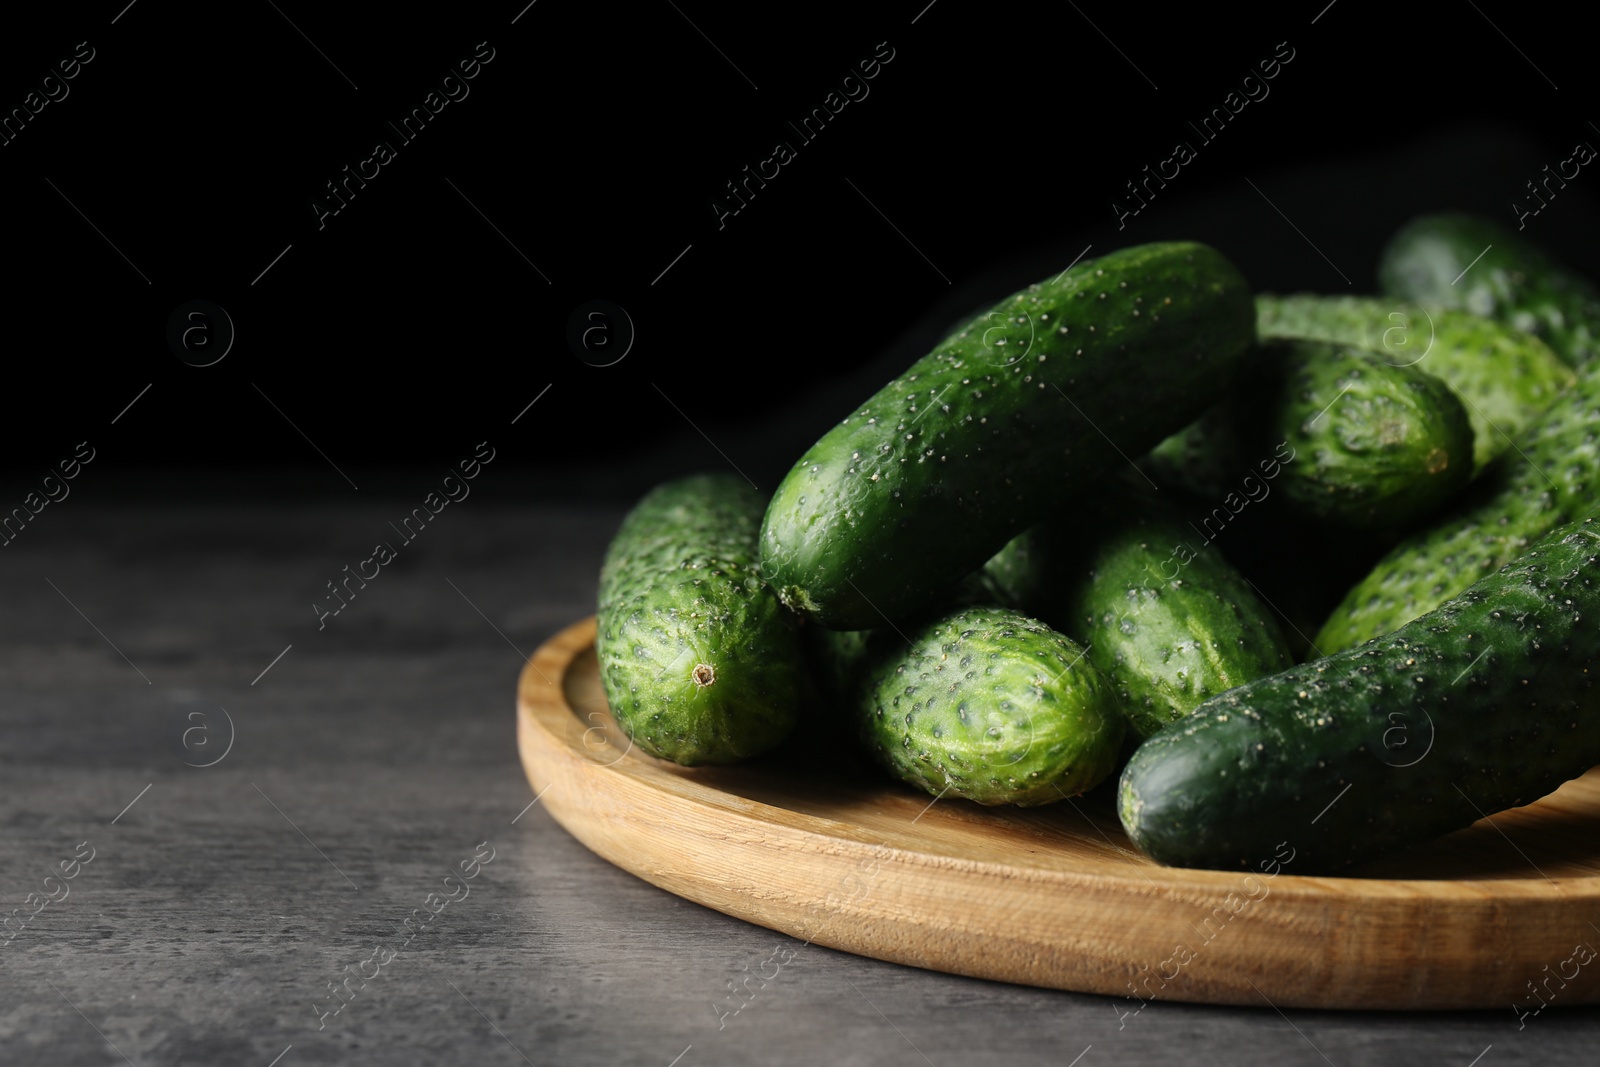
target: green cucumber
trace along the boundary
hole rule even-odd
[[[1252,469],[1258,460],[1288,450],[1290,458],[1275,486],[1280,494],[1280,507],[1294,516],[1359,531],[1385,531],[1405,526],[1455,494],[1472,475],[1473,432],[1466,411],[1454,393],[1438,379],[1415,368],[1392,365],[1373,352],[1319,341],[1277,341],[1264,343],[1256,376],[1221,407],[1161,444],[1145,462],[1157,481],[1206,496]]]
[[[1300,874],[1330,871],[1467,826],[1490,814],[1533,801],[1600,762],[1600,698],[1591,669],[1600,657],[1600,523],[1591,518],[1546,536],[1512,564],[1386,638],[1253,682],[1205,703],[1184,719],[1148,739],[1131,758],[1120,780],[1119,814],[1131,841],[1162,864],[1223,869],[1264,865],[1280,844],[1293,848]]]
[[[1396,233],[1381,256],[1379,284],[1387,295],[1464,310],[1539,337],[1568,364],[1580,368],[1600,354],[1600,294],[1588,280],[1557,263],[1538,248],[1504,226],[1476,216],[1445,214],[1417,217]]]
[[[855,707],[864,743],[897,778],[937,796],[964,798],[982,804],[1039,805],[1082,793],[1114,772],[1124,730],[1114,690],[1076,643],[1026,615],[1004,607],[961,607],[910,628],[904,635],[888,627],[875,633],[879,648],[869,655]]]
[[[798,715],[804,669],[797,620],[779,601],[760,573],[757,540],[765,498],[739,477],[719,474],[688,477],[656,487],[629,513],[607,550],[600,576],[597,651],[604,690],[614,717],[633,741],[647,753],[685,765],[737,762],[773,747],[789,733]]]
[[[1426,307],[1407,301],[1383,298],[1300,294],[1292,296],[1257,295],[1258,331],[1262,338],[1303,338],[1353,346],[1377,353],[1394,366],[1414,366],[1445,382],[1463,402],[1474,432],[1474,469],[1480,470],[1509,447],[1512,441],[1576,378],[1570,368],[1536,337],[1463,311]]]
[[[907,617],[936,603],[947,589],[1044,514],[1051,502],[1073,495],[1198,415],[1227,388],[1229,373],[1254,341],[1254,309],[1246,282],[1217,251],[1192,242],[1136,246],[1077,264],[1054,279],[1028,287],[958,330],[823,437],[790,471],[771,500],[762,531],[763,569],[786,604],[832,629],[864,629]]]
[[[1531,541],[1587,512],[1600,481],[1600,368],[1580,372],[1579,381],[1555,400],[1522,437],[1516,449],[1496,462],[1444,516],[1395,546],[1343,599],[1326,620],[1314,641],[1325,654],[1338,651],[1390,632],[1439,605],[1519,556]]]
[[[1267,417],[1255,435],[1262,448],[1285,439],[1300,461],[1286,466],[1278,488],[1297,514],[1364,530],[1399,528],[1434,509],[1462,487],[1472,474],[1473,434],[1468,415],[1457,396],[1440,380],[1415,368],[1393,366],[1375,354],[1358,349],[1319,342],[1290,341],[1276,393],[1267,395]]]
[[[1089,658],[1114,685],[1132,731],[1142,739],[1186,714],[1202,701],[1241,684],[1290,666],[1295,661],[1276,619],[1237,570],[1182,519],[1138,495],[1118,493],[1082,515],[1048,520],[1020,534],[984,568],[1007,601],[1086,646]]]

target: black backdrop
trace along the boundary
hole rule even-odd
[[[714,6],[697,0],[320,7],[289,0],[216,4],[107,0],[9,23],[0,44],[0,106],[12,118],[0,154],[10,375],[0,441],[0,494],[21,499],[49,466],[87,439],[97,457],[77,491],[156,500],[416,491],[483,440],[497,451],[488,494],[626,498],[669,474],[732,463],[769,485],[809,441],[931,343],[956,317],[1089,253],[1145,241],[1195,237],[1224,249],[1260,289],[1364,291],[1384,236],[1416,211],[1468,207],[1515,224],[1511,201],[1582,140],[1595,144],[1593,41],[1543,8],[1495,1],[1399,5],[1319,0],[1258,12],[1209,5],[908,3]],[[1526,223],[1528,235],[1599,274],[1592,176],[1586,168]],[[1174,175],[1136,215],[1124,187],[1148,168]],[[195,300],[208,318],[192,319],[186,363],[168,340],[173,313]],[[593,300],[609,302],[588,347],[571,343],[568,323]],[[765,173],[736,214],[725,183]],[[1209,141],[1195,127],[1215,108],[1229,120]],[[212,306],[224,309],[235,334],[225,356],[207,367],[227,331]],[[342,188],[342,210],[325,187],[352,172],[369,176]],[[423,107],[410,141],[391,126]],[[1194,158],[1166,163],[1185,140]]]

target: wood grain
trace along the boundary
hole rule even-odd
[[[1600,959],[1583,964],[1578,946],[1600,947],[1600,769],[1549,796],[1347,877],[1297,877],[1291,857],[1274,876],[1159,867],[1132,850],[1103,792],[1038,809],[994,809],[929,797],[870,775],[826,776],[778,758],[736,768],[681,768],[633,750],[606,709],[593,650],[594,622],[590,618],[562,631],[541,647],[520,676],[518,738],[524,770],[552,817],[592,851],[653,884],[728,914],[834,948],[918,967],[1040,986],[1150,999],[1323,1008],[1539,1008],[1538,992],[1567,1004],[1600,1002]]]

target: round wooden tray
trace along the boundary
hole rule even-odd
[[[1543,799],[1346,877],[1298,877],[1291,857],[1273,876],[1160,867],[1132,850],[1110,806],[1110,790],[1037,809],[996,809],[932,797],[867,774],[833,778],[811,769],[831,761],[773,759],[735,768],[682,768],[634,750],[611,718],[599,683],[592,617],[557,634],[540,648],[519,679],[518,738],[526,775],[552,816],[581,843],[621,868],[682,897],[807,941],[893,962],[978,977],[1126,997],[1129,1011],[1152,999],[1287,1007],[1391,1009],[1492,1008],[1534,1011],[1543,1005],[1600,1001],[1600,768]]]

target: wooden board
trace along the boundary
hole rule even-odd
[[[567,628],[542,646],[521,674],[518,745],[527,775],[544,808],[573,836],[605,859],[672,893],[801,939],[880,959],[971,976],[1117,996],[1119,1012],[1153,999],[1286,1007],[1394,1009],[1500,1008],[1600,1001],[1600,768],[1531,806],[1503,813],[1399,858],[1361,867],[1350,877],[1297,877],[1291,860],[1272,876],[1160,867],[1133,851],[1109,805],[1109,790],[1038,809],[995,809],[926,795],[864,773],[834,778],[781,757],[737,768],[680,768],[634,750],[611,718],[599,683],[592,618]]]

